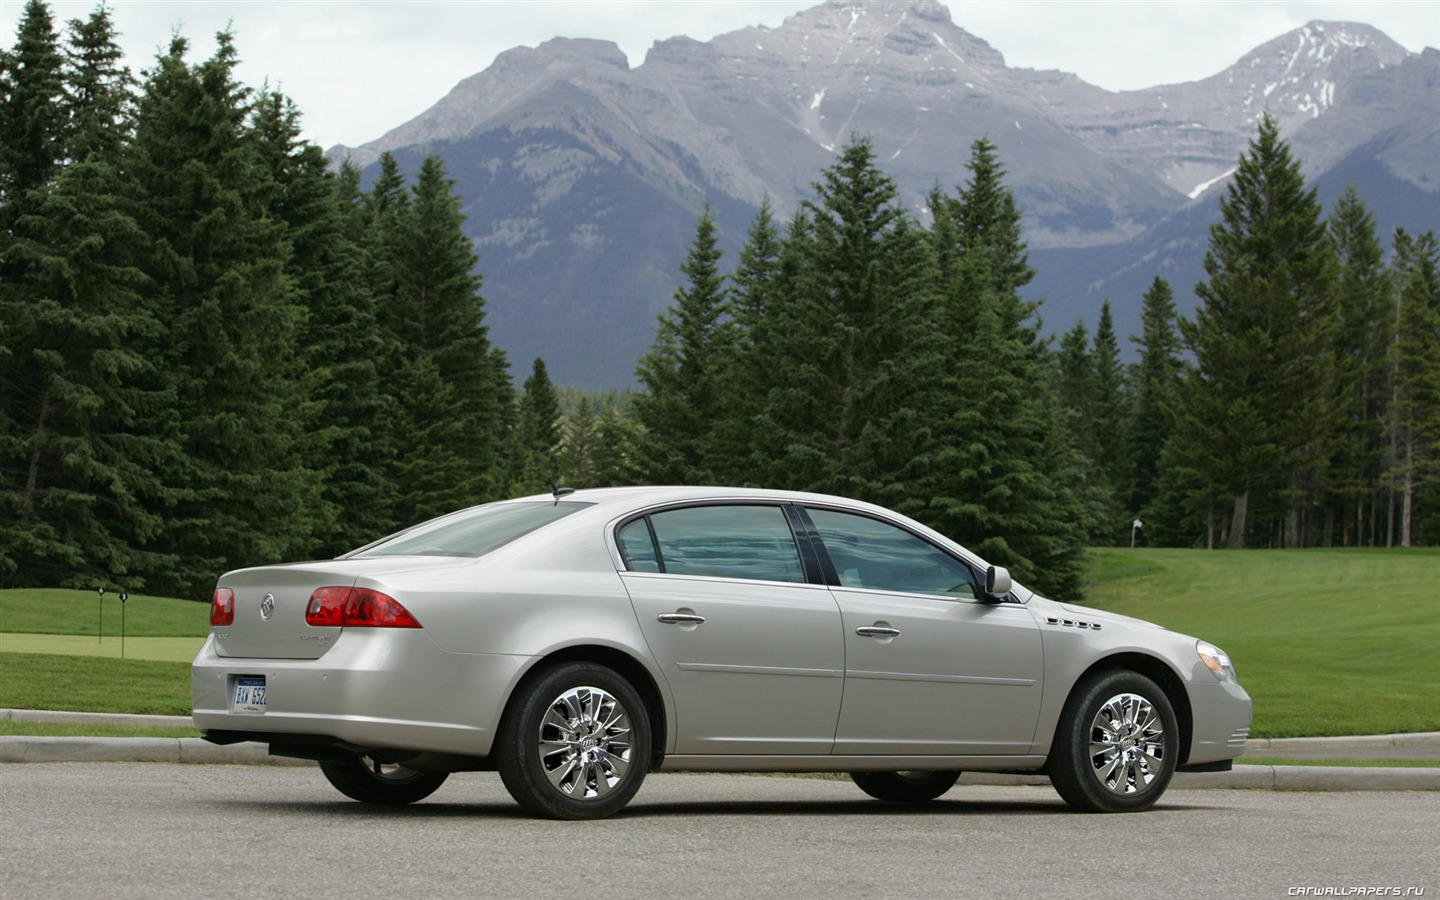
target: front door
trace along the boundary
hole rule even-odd
[[[841,585],[831,589],[841,610],[846,651],[846,685],[834,750],[835,754],[928,755],[1005,755],[1030,753],[1042,694],[1043,658],[1038,624],[1022,604],[989,602],[983,598],[973,568],[940,547],[894,524],[850,513],[813,509],[809,513],[834,563]]]

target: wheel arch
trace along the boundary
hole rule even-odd
[[[651,729],[651,759],[649,771],[656,771],[663,761],[668,729],[664,701],[658,685],[652,675],[640,661],[625,651],[602,645],[574,645],[555,650],[538,659],[517,682],[507,698],[501,717],[502,722],[512,714],[514,705],[524,686],[555,666],[575,662],[585,662],[603,666],[614,671],[629,682],[644,702]]]
[[[1183,765],[1188,761],[1193,735],[1193,714],[1188,693],[1180,676],[1161,659],[1141,653],[1127,652],[1111,655],[1096,661],[1075,680],[1062,708],[1068,707],[1079,686],[1097,672],[1124,671],[1133,672],[1149,678],[1164,692],[1173,710],[1179,730],[1179,746],[1178,765]]]

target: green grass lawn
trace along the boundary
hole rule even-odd
[[[142,737],[197,738],[201,735],[196,728],[187,726],[131,726],[100,723],[75,723],[0,721],[0,736],[81,737]]]
[[[37,709],[188,716],[190,712],[190,663],[184,662],[129,659],[124,660],[89,656],[2,652],[0,656],[0,708]]]
[[[1088,605],[1136,616],[1212,641],[1233,655],[1243,684],[1255,701],[1254,737],[1281,737],[1440,731],[1440,549],[1382,550],[1213,551],[1111,548],[1092,550]],[[0,590],[0,673],[0,707],[189,715],[189,663],[208,629],[208,606],[188,601],[132,596],[126,610],[126,660],[119,659],[119,600],[108,592],[104,601],[104,641],[97,640],[97,596],[82,591]]]
[[[52,589],[0,590],[0,707],[100,712],[190,715],[189,666],[209,630],[209,604],[132,594],[123,606],[125,659],[121,659],[122,604],[116,591],[107,591],[102,600],[95,592]]]
[[[1242,684],[1255,700],[1254,737],[1365,734],[1440,730],[1440,549],[1348,549],[1272,551],[1212,551],[1110,548],[1093,550],[1087,605],[1147,619],[1216,643],[1233,656]]]
[[[205,637],[209,628],[209,603],[133,595],[122,605],[117,591],[108,590],[102,598],[95,592],[55,589],[0,590],[0,633],[27,633],[119,638],[122,630],[122,615],[125,637]]]

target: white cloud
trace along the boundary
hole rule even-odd
[[[555,36],[595,38],[616,42],[635,67],[653,42],[682,34],[700,40],[752,25],[779,26],[787,16],[819,3],[815,0],[399,0],[107,0],[133,70],[147,69],[177,26],[190,42],[193,61],[213,53],[213,34],[230,24],[242,62],[238,77],[254,87],[267,80],[293,98],[302,112],[307,135],[321,145],[364,143],[423,112],[460,80],[487,67],[499,53],[516,46],[534,46]],[[1411,51],[1440,46],[1440,17],[1435,0],[945,0],[957,25],[990,43],[1012,66],[1066,70],[1104,88],[1120,90],[1201,79],[1224,69],[1257,45],[1313,20],[1362,22],[1377,27]],[[12,46],[23,0],[0,0],[0,42]],[[56,21],[87,17],[98,3],[90,0],[50,0]]]

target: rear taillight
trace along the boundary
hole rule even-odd
[[[235,612],[235,599],[233,590],[226,588],[217,588],[213,594],[210,615],[210,625],[215,626],[228,626],[233,624]]]
[[[397,600],[380,592],[365,588],[323,587],[314,591],[307,606],[305,619],[308,625],[331,627],[417,628],[423,627]]]
[[[313,592],[306,609],[305,621],[308,625],[317,626],[337,627],[344,624],[345,605],[351,590],[347,587],[321,587]]]

